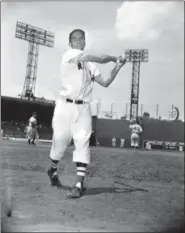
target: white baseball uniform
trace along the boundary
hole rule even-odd
[[[37,123],[37,119],[36,118],[32,116],[31,118],[30,116],[29,123],[29,124],[27,128],[26,127],[26,131],[28,139],[33,139],[37,137],[38,137],[38,133],[36,127]]]
[[[125,143],[125,139],[121,138],[120,144],[120,148],[124,147]]]
[[[149,150],[151,150],[151,145],[148,141],[146,144],[146,147],[145,148]]]
[[[116,138],[112,138],[112,147],[116,147]]]
[[[94,81],[93,78],[100,75],[99,71],[93,63],[89,62],[85,62],[81,64],[82,68],[83,69],[79,69],[78,64],[78,59],[83,53],[83,51],[76,49],[70,49],[63,54],[61,65],[61,79],[60,98],[56,102],[56,104],[52,121],[53,133],[53,137],[52,146],[50,154],[50,158],[54,160],[60,160],[63,156],[67,147],[73,137],[75,148],[73,155],[73,162],[79,162],[89,164],[90,162],[90,157],[89,140],[91,135],[92,129],[92,124],[90,103],[92,99],[92,93]],[[86,103],[80,104],[72,103],[65,100],[68,99],[75,101],[76,100],[82,100]]]
[[[130,125],[131,133],[131,146],[133,146],[138,147],[139,145],[139,134],[143,132],[142,127],[138,124],[132,124],[134,125]]]

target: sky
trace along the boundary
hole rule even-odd
[[[172,105],[178,107],[180,112],[180,119],[184,119],[184,2],[161,2],[157,1],[129,2],[96,2],[35,2],[31,2],[17,2],[1,3],[1,95],[12,96],[17,97],[22,91],[26,74],[27,59],[28,53],[28,42],[15,38],[16,21],[20,21],[55,33],[55,43],[54,48],[50,48],[42,46],[39,47],[39,54],[35,96],[55,100],[58,98],[60,83],[60,66],[62,54],[69,48],[68,43],[68,36],[71,31],[76,28],[80,28],[86,31],[86,51],[90,53],[105,54],[118,56],[124,55],[125,49],[149,49],[149,61],[141,64],[140,70],[139,113],[146,111],[152,116],[156,117],[156,106],[159,105],[158,114],[163,117],[167,118]],[[93,99],[94,103],[100,102],[100,112],[111,111],[116,112],[118,117],[125,115],[129,110],[132,74],[132,63],[128,62],[121,70],[112,84],[107,89],[95,83],[93,94]],[[115,64],[109,63],[107,64],[96,64],[105,79]]]

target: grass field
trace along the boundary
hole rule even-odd
[[[184,154],[179,152],[140,151],[136,152],[127,149],[97,148],[91,148],[92,162],[88,169],[88,173],[85,184],[87,188],[85,195],[81,199],[75,200],[65,199],[69,189],[73,186],[75,179],[75,166],[72,162],[72,147],[68,148],[65,157],[59,164],[60,180],[64,186],[61,190],[51,186],[46,172],[50,164],[49,154],[50,146],[39,144],[35,147],[22,142],[15,142],[3,141],[1,146],[2,150],[1,162],[2,174],[2,196],[4,201],[2,204],[2,216],[1,220],[4,226],[10,231],[49,231],[108,231],[133,232],[160,231],[173,226],[177,226],[181,221],[184,215]],[[13,214],[11,218],[7,218],[5,215],[7,191],[12,197],[12,203]]]

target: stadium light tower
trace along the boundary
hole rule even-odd
[[[132,74],[131,94],[130,105],[130,119],[136,119],[138,115],[138,111],[139,95],[139,90],[140,72],[140,63],[143,62],[148,62],[148,50],[146,49],[141,49],[137,50],[125,50],[125,57],[127,60],[127,62],[131,62],[133,63]]]
[[[27,40],[29,43],[28,53],[27,66],[26,75],[22,93],[19,97],[26,99],[31,99],[35,98],[35,91],[36,79],[38,62],[39,46],[40,45],[46,46],[49,47],[54,47],[54,33],[35,27],[21,22],[17,22],[16,27],[16,32],[15,37],[20,39]]]

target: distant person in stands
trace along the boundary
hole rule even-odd
[[[137,120],[131,120],[130,122],[130,126],[129,126],[131,130],[131,148],[135,150],[137,150],[139,147],[139,143],[140,135],[143,131],[142,127],[139,125],[139,121]]]
[[[33,113],[29,120],[29,124],[26,131],[27,131],[28,143],[28,144],[32,144],[35,145],[35,139],[39,138],[38,137],[37,126],[37,116],[36,112],[33,112]]]

